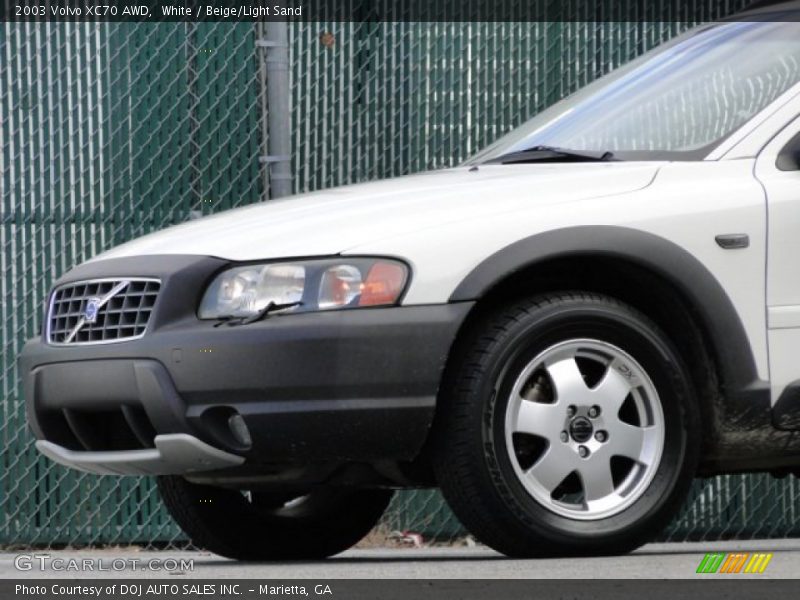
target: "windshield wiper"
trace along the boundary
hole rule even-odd
[[[224,315],[217,317],[218,321],[213,327],[218,327],[224,324],[229,326],[244,325],[252,323],[266,318],[272,313],[302,305],[302,302],[296,302],[280,304],[274,302],[270,302],[258,312],[246,317],[235,315]]]
[[[616,161],[621,160],[614,156],[613,152],[607,151],[575,150],[547,145],[538,145],[527,149],[513,152],[489,160],[482,164],[509,164],[533,162],[597,162]]]

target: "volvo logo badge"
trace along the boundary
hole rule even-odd
[[[96,297],[92,297],[87,300],[86,305],[83,311],[83,318],[85,323],[91,324],[96,322],[100,306],[101,306],[101,299]]]
[[[591,438],[593,431],[593,425],[586,417],[578,417],[572,421],[569,427],[570,434],[575,441],[579,443],[585,442]]]

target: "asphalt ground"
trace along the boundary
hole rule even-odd
[[[717,578],[776,579],[800,578],[800,539],[779,540],[674,543],[647,545],[629,555],[608,557],[519,560],[507,559],[484,547],[382,548],[355,549],[324,561],[285,563],[239,563],[207,553],[129,548],[113,548],[97,550],[38,550],[0,553],[0,579],[93,578],[168,578],[172,580],[248,578],[253,579],[495,579],[585,579]],[[697,575],[696,571],[705,554],[710,552],[768,552],[774,554],[764,572],[756,575]],[[192,568],[174,571],[166,559],[192,561]],[[153,559],[171,571],[151,569],[147,566]],[[81,568],[86,558],[95,569],[89,570]],[[78,566],[80,570],[69,569],[69,565]],[[44,570],[39,567],[46,562]]]

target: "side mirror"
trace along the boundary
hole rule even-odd
[[[777,168],[782,171],[800,171],[800,133],[797,133],[790,141],[780,152],[776,164]]]

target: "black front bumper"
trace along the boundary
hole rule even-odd
[[[163,283],[145,335],[140,339],[99,345],[53,346],[38,338],[27,343],[20,358],[30,425],[37,438],[70,453],[73,464],[80,455],[100,462],[116,457],[111,473],[143,472],[136,465],[126,469],[125,452],[155,460],[158,436],[190,436],[233,457],[243,457],[248,465],[342,461],[410,460],[416,456],[425,441],[432,420],[441,376],[454,337],[472,305],[467,303],[426,306],[361,309],[276,316],[248,325],[214,327],[214,322],[197,320],[194,309],[208,280],[227,263],[214,258],[163,256],[137,259],[118,259],[86,264],[72,271],[58,283],[101,277],[158,277]],[[244,446],[230,431],[229,418],[241,414],[253,442]],[[158,472],[185,469],[164,464]],[[183,453],[176,464],[186,465]]]

